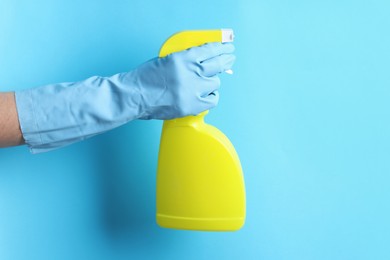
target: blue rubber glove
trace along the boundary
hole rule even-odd
[[[95,76],[79,82],[54,84],[32,89],[15,92],[17,106],[20,124],[23,136],[32,153],[44,152],[76,142],[119,126],[135,119],[171,119],[191,115],[196,115],[217,105],[219,97],[218,91],[220,84],[218,74],[231,68],[235,59],[233,54],[234,48],[233,44],[211,43],[172,54],[162,58],[153,59],[143,64],[134,70],[129,72],[117,74],[110,77],[101,77]]]

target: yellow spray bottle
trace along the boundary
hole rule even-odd
[[[214,231],[231,231],[240,229],[245,221],[245,188],[242,170],[239,158],[233,146],[226,136],[216,128],[204,122],[204,116],[209,112],[207,111],[195,116],[191,116],[164,121],[162,131],[158,161],[157,176],[157,222],[161,227],[180,229]],[[179,32],[170,37],[163,45],[158,56],[163,57],[171,53],[180,51],[210,42],[233,42],[233,31],[228,29],[220,30],[200,30]]]

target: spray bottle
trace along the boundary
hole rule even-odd
[[[157,223],[162,227],[178,229],[213,231],[231,231],[240,229],[245,221],[245,188],[242,170],[239,158],[233,146],[229,140],[220,130],[204,122],[204,118],[208,110],[196,116],[190,116],[164,121],[161,135],[157,173]],[[210,42],[232,42],[234,37],[232,29],[223,29],[219,30],[208,30],[182,31],[171,36],[163,45],[158,56],[163,57],[171,53],[180,51]]]

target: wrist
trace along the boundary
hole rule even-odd
[[[17,145],[23,144],[23,140],[22,135],[20,128],[18,117],[14,93],[12,92],[6,92],[4,93],[0,93],[0,147],[16,146]]]

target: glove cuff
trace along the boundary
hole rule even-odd
[[[28,90],[16,91],[15,93],[15,97],[20,127],[22,132],[25,143],[29,146],[31,152],[36,153],[34,146],[40,146],[42,143],[42,138],[39,131],[38,126],[36,119],[35,112],[33,105],[31,90],[29,88]]]

